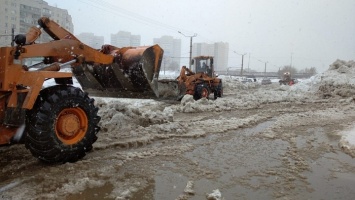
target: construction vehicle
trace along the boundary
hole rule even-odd
[[[146,95],[157,96],[156,80],[158,78],[163,51],[158,45],[147,47],[131,47],[119,48],[107,45],[100,50],[93,49],[79,41],[76,37],[53,21],[45,17],[38,19],[38,26],[31,27],[26,35],[20,34],[13,39],[17,46],[0,48],[0,145],[8,145],[18,143],[24,143],[27,149],[37,158],[48,163],[65,162],[74,162],[84,157],[86,153],[93,148],[93,144],[97,139],[97,134],[100,129],[98,125],[100,118],[98,114],[98,109],[94,104],[94,99],[89,97],[85,90],[96,91],[102,95],[113,96],[127,96],[131,95],[139,97]],[[45,43],[35,43],[40,34],[42,29],[52,37],[53,41]],[[43,57],[42,63],[29,66],[25,65],[27,59]],[[78,80],[84,90],[73,86],[73,73]],[[56,85],[45,87],[44,81],[55,79]],[[64,72],[60,69],[66,66],[71,66],[73,72]]]
[[[223,96],[223,90],[222,79],[218,78],[214,72],[213,57],[211,56],[196,56],[191,61],[192,67],[191,65],[192,70],[183,65],[182,70],[181,68],[180,74],[177,78],[178,90],[179,90],[178,95],[178,99],[181,100],[185,94],[193,95],[194,100],[198,100],[202,98],[209,98],[210,94],[214,93],[214,99],[216,99]]]
[[[280,85],[290,85],[290,86],[294,84],[295,84],[295,79],[292,79],[291,77],[291,73],[289,72],[284,72],[283,77],[281,80],[279,80]]]

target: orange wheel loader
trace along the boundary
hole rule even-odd
[[[163,51],[158,45],[147,47],[129,47],[119,48],[105,44],[101,50],[94,49],[80,42],[76,37],[53,21],[45,17],[38,19],[38,26],[32,28],[25,34],[15,36],[14,41],[17,46],[9,47],[0,47],[0,145],[8,145],[18,143],[24,143],[26,147],[36,158],[49,163],[55,163],[74,162],[84,157],[86,153],[93,148],[93,144],[97,139],[97,134],[100,129],[98,125],[100,118],[93,99],[89,97],[87,92],[96,93],[101,96],[119,97],[123,96],[142,98],[146,96],[158,96],[157,82]],[[46,43],[35,43],[40,34],[42,29],[52,37],[53,41]],[[42,57],[44,62],[30,66],[25,65],[27,59]],[[56,85],[44,87],[44,82],[54,78]],[[73,75],[77,78],[83,89],[73,86]],[[71,66],[73,72],[64,72],[60,69],[66,66]]]
[[[177,77],[177,81],[179,93],[177,99],[181,100],[185,94],[193,95],[194,100],[198,100],[202,98],[209,98],[210,94],[214,93],[214,99],[216,99],[223,96],[223,90],[222,79],[218,78],[214,72],[213,57],[211,56],[197,56],[192,59],[192,65],[193,71],[185,66],[182,67],[179,77]]]

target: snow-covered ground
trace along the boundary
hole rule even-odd
[[[185,95],[181,102],[165,100],[113,98],[93,97],[101,118],[98,139],[94,144],[94,149],[79,162],[50,166],[41,164],[22,146],[12,146],[0,149],[1,160],[0,199],[89,199],[93,197],[100,199],[273,199],[349,199],[355,195],[352,186],[355,180],[354,160],[355,156],[355,62],[336,60],[327,71],[291,86],[279,85],[276,81],[269,85],[262,85],[258,82],[242,83],[233,77],[222,76],[224,87],[224,97],[213,100],[202,99],[195,102],[190,95]],[[174,78],[174,74],[170,75],[166,74],[166,78]]]
[[[162,121],[172,121],[174,111],[183,112],[220,111],[230,110],[236,108],[241,108],[254,107],[258,104],[288,101],[301,101],[305,99],[312,99],[316,95],[321,95],[326,98],[340,96],[339,102],[350,102],[354,103],[355,93],[355,61],[350,61],[337,60],[329,66],[329,70],[314,76],[308,79],[303,79],[293,86],[279,85],[277,79],[272,79],[273,85],[267,86],[269,90],[253,90],[253,92],[248,94],[248,89],[254,89],[260,87],[260,81],[248,83],[241,83],[240,78],[232,76],[218,76],[223,79],[224,87],[224,94],[244,93],[248,95],[244,95],[239,99],[235,99],[223,98],[216,101],[208,101],[203,99],[199,101],[194,101],[191,96],[186,95],[178,106],[165,107],[163,110],[157,101],[151,100],[127,99],[104,98],[98,97],[95,98],[100,108],[100,115],[104,117],[100,124],[106,130],[131,129],[131,126],[127,125],[127,121],[133,120],[148,121],[151,123],[159,123]],[[347,151],[355,151],[355,131],[349,131],[343,134],[341,145]],[[174,79],[179,75],[179,71],[161,71],[160,76],[161,79]],[[50,80],[45,84],[47,86],[54,84],[54,80]],[[80,88],[80,84],[74,78],[74,85]],[[121,112],[120,108],[128,109],[127,113]],[[156,108],[153,111],[152,106]],[[134,112],[142,112],[137,114]],[[68,68],[63,71],[68,71]]]
[[[185,127],[180,127],[174,122],[174,113],[179,112],[189,113],[210,112],[219,112],[237,109],[241,109],[256,108],[260,105],[269,103],[288,102],[318,101],[317,98],[339,98],[339,104],[354,103],[355,93],[355,61],[347,61],[337,60],[330,66],[328,71],[316,75],[308,79],[303,80],[293,86],[279,85],[277,81],[270,85],[261,86],[259,82],[242,83],[234,77],[226,76],[220,76],[223,80],[225,98],[220,98],[214,101],[203,99],[195,102],[191,95],[186,95],[182,100],[180,104],[169,106],[163,106],[159,103],[153,100],[122,99],[104,98],[95,98],[100,110],[100,114],[102,118],[100,126],[105,130],[126,130],[127,137],[139,135],[146,135],[141,139],[150,141],[154,136],[149,137],[146,128],[139,128],[143,124],[158,124],[163,131],[177,131],[188,132],[189,130]],[[355,155],[355,131],[349,131],[345,133],[338,132],[343,136],[339,144],[345,151]],[[172,79],[178,72],[167,72],[160,77]],[[218,123],[233,125],[229,124],[227,119],[221,119],[221,121],[216,120],[210,121],[211,124]],[[228,98],[228,94],[243,94],[232,98]],[[251,121],[257,121],[260,116],[255,116]],[[199,134],[198,131],[190,130],[192,134]],[[130,129],[139,127],[136,131],[129,131]],[[120,135],[121,139],[125,135]],[[221,125],[214,125],[218,127]]]

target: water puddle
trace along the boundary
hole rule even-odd
[[[273,168],[274,166],[281,165],[281,161],[275,158],[286,150],[288,143],[281,140],[264,140],[253,136],[257,134],[272,125],[273,121],[269,121],[260,124],[255,127],[216,135],[210,135],[204,138],[199,138],[188,142],[197,147],[191,152],[185,152],[184,157],[195,163],[194,165],[174,167],[171,162],[167,162],[156,172],[154,187],[148,187],[134,194],[132,199],[136,200],[161,199],[175,199],[182,195],[188,196],[188,199],[206,199],[206,194],[210,193],[214,190],[219,189],[225,199],[233,199],[240,197],[251,199],[263,198],[268,191],[263,189],[254,190],[252,185],[258,185],[260,181],[256,178],[248,183],[252,186],[247,188],[240,184],[239,177],[243,176],[251,172],[256,172],[264,168]],[[192,181],[194,194],[190,195],[183,192],[189,180]],[[176,172],[177,167],[180,171]]]
[[[103,199],[112,200],[115,198],[109,198],[109,195],[113,189],[113,185],[109,183],[106,183],[106,184],[100,187],[96,187],[84,190],[78,194],[72,194],[67,196],[66,199],[67,200],[90,200]]]
[[[265,139],[259,135],[267,128],[272,125],[274,121],[268,121],[251,128],[242,129],[222,134],[212,134],[202,138],[181,140],[178,142],[185,142],[197,147],[193,150],[185,153],[181,156],[160,162],[158,166],[154,166],[155,172],[154,178],[147,180],[145,186],[137,191],[132,191],[131,200],[172,199],[182,199],[197,200],[206,199],[206,195],[218,189],[224,199],[273,199],[277,198],[304,199],[352,199],[355,195],[353,188],[355,181],[355,160],[339,151],[335,151],[331,146],[337,145],[338,137],[327,135],[321,127],[311,128],[289,141],[278,139]],[[77,195],[71,195],[66,199],[111,199],[107,196],[115,189],[108,184],[102,187],[89,189]],[[303,169],[296,168],[303,159],[310,166]],[[193,193],[184,192],[189,181],[193,183],[192,189]],[[290,141],[294,142],[292,147]]]
[[[305,194],[301,198],[308,199],[353,199],[355,195],[355,191],[353,190],[355,183],[355,159],[353,159],[349,156],[345,154],[327,153],[321,158],[316,160],[311,164],[311,168],[310,172],[306,172],[305,175],[314,191],[309,194]],[[350,165],[344,165],[344,163],[350,163]]]

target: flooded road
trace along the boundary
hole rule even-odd
[[[354,159],[338,150],[333,153],[323,152],[321,157],[314,160],[306,155],[302,158],[289,153],[290,145],[288,141],[259,139],[258,135],[273,122],[268,121],[251,128],[226,133],[217,136],[213,135],[193,141],[194,150],[184,153],[182,158],[164,162],[157,170],[152,185],[134,194],[132,199],[177,199],[205,199],[208,193],[218,188],[225,199],[270,199],[286,197],[292,199],[351,199],[355,194],[352,188],[355,181],[354,166]],[[297,151],[308,151],[317,146],[316,141],[312,147],[305,145],[309,142],[299,136],[296,140]],[[193,182],[192,194],[183,193],[188,181]],[[330,143],[329,138],[320,137],[320,142]],[[305,160],[312,160],[311,165],[299,163]],[[187,168],[191,163],[196,166]],[[177,167],[181,172],[176,172]]]
[[[353,199],[355,192],[353,188],[355,181],[355,160],[339,148],[339,132],[355,121],[355,114],[347,109],[341,109],[333,104],[313,103],[272,103],[259,105],[257,108],[237,109],[220,112],[175,113],[172,121],[159,123],[144,127],[140,126],[125,136],[118,137],[116,132],[102,132],[93,151],[79,162],[54,165],[49,165],[39,162],[21,145],[9,146],[0,149],[1,160],[0,165],[2,172],[0,176],[0,199],[64,199],[68,200],[87,199],[121,199],[146,200],[187,199],[191,200],[214,199]]]

